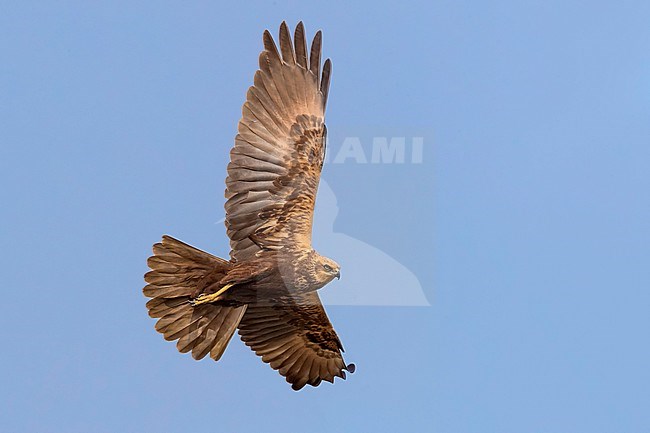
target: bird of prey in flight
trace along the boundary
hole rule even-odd
[[[147,262],[151,270],[145,276],[144,296],[151,298],[146,304],[150,316],[157,319],[155,329],[169,341],[177,340],[177,349],[183,353],[190,352],[197,361],[208,355],[216,361],[220,359],[236,329],[243,342],[298,390],[307,385],[318,386],[323,380],[333,382],[336,376],[345,379],[345,371],[354,372],[354,364],[346,365],[342,357],[343,347],[325,312],[317,291],[336,278],[340,278],[340,267],[336,262],[321,255],[312,248],[311,237],[315,200],[325,153],[326,127],[324,121],[331,71],[331,61],[326,59],[321,69],[321,31],[317,32],[308,50],[303,23],[299,23],[292,38],[287,25],[283,21],[279,34],[279,50],[268,30],[263,35],[264,48],[259,57],[259,69],[254,76],[254,85],[249,88],[227,170],[225,198],[226,226],[231,248],[229,262],[167,236],[153,246],[153,254]]]

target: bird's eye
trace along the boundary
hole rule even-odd
[[[331,272],[333,270],[332,267],[327,264],[324,264],[324,268],[327,272]]]

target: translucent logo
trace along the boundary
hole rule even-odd
[[[336,196],[325,180],[321,178],[317,197],[312,240],[314,248],[321,254],[331,258],[341,264],[341,280],[335,280],[318,291],[324,305],[392,306],[430,306],[418,278],[405,266],[380,249],[344,233],[334,232],[334,225],[338,212]]]

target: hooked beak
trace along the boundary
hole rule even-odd
[[[336,275],[336,278],[340,280],[340,270],[339,270]]]

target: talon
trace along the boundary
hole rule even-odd
[[[192,306],[195,307],[204,304],[214,302],[220,300],[222,294],[234,284],[228,284],[223,287],[218,291],[216,293],[207,295],[203,294],[199,295],[198,297],[194,299],[189,301]]]
[[[205,296],[204,294],[200,294],[200,295],[193,299],[189,299],[188,302],[193,307],[201,304],[202,298],[206,297]]]

